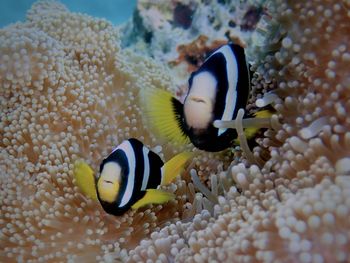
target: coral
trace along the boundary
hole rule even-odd
[[[192,42],[188,44],[178,45],[177,50],[180,56],[174,61],[169,61],[170,65],[177,65],[185,61],[188,65],[187,71],[190,73],[198,69],[200,66],[208,56],[212,50],[214,50],[227,43],[227,41],[222,40],[215,41],[211,44],[207,44],[209,41],[208,37],[204,35],[200,35],[197,39]]]
[[[188,29],[191,25],[192,21],[192,17],[194,12],[194,7],[192,7],[189,5],[182,4],[181,2],[177,2],[175,7],[173,11],[173,16],[174,24],[177,26],[183,27],[184,29]]]
[[[176,200],[161,206],[149,206],[137,211],[130,211],[118,218],[104,213],[100,206],[82,195],[72,181],[72,163],[82,157],[97,170],[99,162],[116,145],[128,137],[136,137],[155,150],[166,160],[181,149],[160,141],[144,126],[137,97],[140,89],[154,87],[178,91],[181,85],[173,79],[174,73],[157,61],[137,55],[129,49],[121,48],[119,31],[106,21],[79,14],[70,13],[63,5],[52,1],[42,1],[35,4],[28,13],[26,22],[15,24],[0,30],[0,108],[1,112],[0,133],[0,206],[0,261],[81,261],[86,262],[107,261],[248,262],[344,262],[349,260],[350,230],[348,219],[350,208],[349,154],[350,150],[349,118],[346,113],[350,111],[349,98],[350,78],[346,68],[350,60],[349,43],[348,2],[314,1],[304,2],[279,0],[265,2],[266,14],[260,14],[258,7],[262,4],[249,1],[235,9],[237,15],[224,20],[227,24],[219,28],[221,33],[235,25],[241,25],[236,34],[243,37],[254,73],[252,83],[252,94],[246,111],[253,112],[260,106],[271,103],[275,111],[271,121],[272,127],[259,137],[253,155],[263,160],[261,167],[251,163],[252,157],[247,157],[236,147],[218,154],[206,153],[196,150],[197,155],[186,174],[166,189],[176,194]],[[158,23],[168,30],[172,49],[183,44],[185,55],[199,35],[176,39],[176,35],[183,26],[168,23],[178,2],[174,0],[169,7],[152,5],[146,1],[140,1],[138,8],[158,13]],[[202,10],[214,5],[218,23],[227,13],[222,8],[236,1],[217,1],[223,5],[216,5],[210,1],[204,1],[209,3],[198,8]],[[187,32],[197,27],[201,16],[197,8]],[[160,60],[170,62],[178,57],[171,55]],[[155,42],[149,46],[155,53],[159,51]],[[197,1],[183,1],[183,5],[196,5]],[[242,33],[243,25],[247,25],[250,31]],[[197,50],[207,50],[205,45]],[[153,34],[154,28],[147,32]]]
[[[250,43],[252,33],[260,17],[264,12],[261,1],[223,1],[211,0],[207,1],[199,0],[177,0],[156,2],[147,0],[139,0],[134,14],[133,19],[120,28],[123,35],[122,46],[130,48],[137,53],[147,54],[159,61],[169,64],[177,86],[185,87],[187,83],[188,73],[196,69],[209,52],[223,44],[229,41],[233,41],[238,44],[245,46]]]

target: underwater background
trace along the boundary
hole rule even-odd
[[[1,23],[0,36],[0,262],[349,262],[350,254],[350,116],[350,77],[348,67],[350,60],[350,44],[349,1],[231,0],[175,0],[163,1],[141,0],[123,5],[123,16],[117,15],[109,17],[78,8],[85,7],[85,2],[77,7],[65,2],[44,0],[25,6],[26,13]],[[198,150],[191,145],[177,145],[161,139],[152,129],[150,121],[145,119],[140,97],[140,90],[158,88],[169,91],[181,100],[187,92],[189,75],[199,67],[210,52],[231,41],[244,47],[252,70],[251,92],[245,111],[252,114],[266,105],[273,110],[269,128],[260,132],[254,139],[254,148],[246,147],[244,135],[240,144],[221,152],[213,153]],[[136,137],[166,160],[185,150],[194,152],[196,156],[177,180],[163,189],[176,195],[176,199],[161,205],[149,205],[138,210],[131,210],[120,216],[107,215],[100,205],[82,194],[73,180],[73,163],[83,158],[96,172],[101,161],[114,147],[130,137]],[[197,171],[197,177],[190,176],[190,169]],[[0,14],[12,14],[4,8]]]
[[[76,0],[72,1],[66,0],[60,1],[67,6],[71,11],[76,12],[85,13],[97,17],[104,18],[116,25],[124,22],[131,17],[134,7],[135,9],[136,0],[102,0],[104,1],[92,0],[87,1],[81,0]],[[6,0],[2,0],[0,3],[0,27],[19,21],[24,21],[26,12],[36,0],[20,0],[16,1]]]

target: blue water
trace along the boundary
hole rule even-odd
[[[61,0],[61,2],[70,10],[74,12],[84,13],[92,16],[104,18],[110,21],[116,25],[120,24],[124,22],[132,16],[133,9],[136,5],[136,0]],[[12,23],[19,21],[24,21],[25,19],[26,12],[36,0],[0,0],[0,28]]]

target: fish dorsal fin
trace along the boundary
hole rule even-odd
[[[87,163],[81,160],[79,160],[74,163],[74,172],[73,172],[76,184],[79,188],[85,195],[93,200],[98,200],[97,196],[95,179],[93,170],[92,169]]]
[[[163,178],[162,179],[161,185],[166,185],[170,183],[175,177],[181,173],[189,159],[193,157],[193,153],[187,152],[183,152],[179,154],[178,154],[164,164]]]
[[[183,144],[188,144],[189,140],[185,132],[183,117],[183,104],[175,98],[174,98],[170,92],[163,90],[155,88],[145,88],[140,90],[140,98],[142,106],[148,122],[159,136],[176,143]]]
[[[139,200],[133,205],[132,204],[132,209],[139,209],[139,208],[149,204],[162,204],[167,202],[175,198],[175,195],[171,193],[157,189],[147,189],[145,194],[144,197]]]

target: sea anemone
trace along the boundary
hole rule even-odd
[[[164,149],[157,145],[156,140],[142,125],[142,113],[136,101],[140,87],[168,87],[172,85],[169,74],[152,61],[120,50],[117,31],[108,22],[83,15],[70,13],[63,5],[52,1],[43,1],[35,4],[28,13],[26,22],[15,24],[1,30],[0,37],[1,63],[0,72],[1,94],[1,123],[0,127],[1,163],[1,210],[0,261],[15,260],[21,261],[98,260],[104,261],[109,258],[122,258],[127,254],[125,248],[131,248],[170,218],[175,219],[182,216],[182,211],[177,211],[188,199],[183,200],[181,193],[186,193],[187,184],[180,182],[173,187],[180,195],[163,214],[163,206],[128,213],[122,217],[113,217],[105,214],[100,205],[84,197],[72,182],[73,162],[80,158],[90,163],[96,170],[102,158],[125,138],[136,137],[152,147],[160,150],[161,154],[167,158],[173,155],[173,150],[164,143]]]
[[[14,24],[0,30],[0,107],[1,111],[0,134],[0,206],[0,261],[53,262],[59,261],[96,262],[122,261],[233,262],[277,261],[292,262],[343,262],[349,260],[350,228],[348,217],[350,210],[350,164],[349,101],[350,78],[346,68],[350,60],[348,10],[350,6],[346,1],[339,3],[312,1],[305,3],[280,0],[266,3],[267,13],[262,15],[261,20],[268,23],[256,25],[259,42],[249,50],[253,71],[252,92],[247,111],[255,111],[258,106],[271,104],[275,112],[270,123],[274,124],[256,139],[258,144],[252,151],[253,159],[236,147],[218,154],[200,152],[181,179],[170,185],[167,190],[175,193],[176,199],[166,204],[150,206],[117,217],[106,214],[99,204],[85,197],[74,184],[72,176],[73,162],[78,159],[84,159],[96,170],[102,158],[125,138],[137,137],[167,160],[182,149],[155,138],[143,121],[138,99],[139,89],[151,88],[177,90],[171,72],[157,61],[137,55],[120,47],[120,34],[109,22],[84,15],[71,13],[62,5],[53,1],[41,1],[34,4],[27,14],[26,22]],[[251,162],[258,157],[264,162],[257,165]]]

